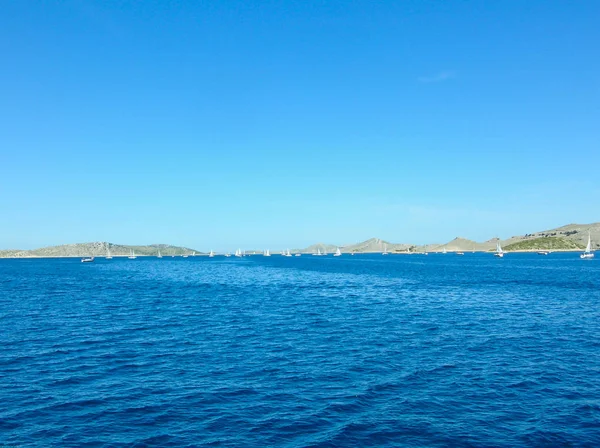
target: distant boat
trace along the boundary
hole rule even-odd
[[[81,261],[83,263],[94,262],[94,257],[84,257],[86,258],[82,258]]]
[[[134,250],[131,250],[130,254],[131,255],[127,257],[130,259],[136,259],[137,257],[136,258]]]
[[[189,255],[187,253],[183,253],[185,254],[182,254],[183,259],[184,258],[188,258]]]
[[[271,255],[269,249],[268,249],[264,251],[263,255],[266,257],[270,257]]]
[[[465,255],[464,252],[456,252],[456,255],[460,255],[461,256]]]
[[[388,255],[387,246],[387,244],[384,244],[384,249],[382,253],[382,255]]]
[[[157,258],[162,258],[163,256],[162,257],[161,253],[159,248],[158,251]]]
[[[338,257],[342,255],[342,254],[339,247],[338,247],[334,255],[336,257]]]
[[[594,258],[594,254],[591,250],[591,234],[589,231],[588,236],[588,242],[585,251],[580,256],[581,259],[589,259]]]
[[[296,253],[295,256],[296,257],[301,257],[301,254],[300,253]]]
[[[215,254],[214,253],[212,249],[211,250],[208,256],[211,258],[213,258]]]
[[[505,257],[504,256],[504,252],[500,244],[500,243],[499,239],[497,242],[496,251],[494,254],[494,256],[501,258]]]
[[[324,256],[327,256],[328,255],[325,249],[324,249],[323,253],[320,255]]]
[[[447,254],[447,252],[446,247],[444,247],[442,252],[443,254]]]
[[[235,253],[235,257],[240,257],[240,258],[242,257],[242,253],[241,249],[237,249]]]
[[[285,255],[283,256],[290,257],[292,256],[289,249],[287,249],[287,251],[283,254]]]
[[[316,255],[315,253],[311,254],[314,256],[320,256],[322,255],[319,248],[318,247]]]
[[[107,244],[107,254],[105,258],[107,259],[111,259],[113,258],[110,252],[110,249],[108,243]],[[83,260],[82,261],[83,263]]]
[[[231,255],[230,253],[226,253],[225,256],[226,257],[228,258],[232,256]]]
[[[546,250],[537,252],[539,256],[540,255],[547,255],[551,252],[549,251],[544,251]]]

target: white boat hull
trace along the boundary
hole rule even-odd
[[[590,259],[594,258],[594,254],[592,253],[583,253],[585,254],[581,254],[580,257],[582,259]]]
[[[495,253],[494,256],[497,257],[502,258],[504,257],[504,253]]]

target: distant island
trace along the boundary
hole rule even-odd
[[[30,250],[0,250],[0,258],[36,258],[106,256],[109,252],[112,257],[127,257],[133,252],[137,256],[155,256],[159,253],[164,256],[207,255],[209,253],[190,248],[163,244],[141,245],[126,245],[103,242],[93,242],[53,246]],[[554,229],[516,236],[500,241],[504,250],[510,252],[547,251],[575,251],[584,250],[589,233],[591,234],[593,251],[600,248],[600,222],[590,224],[571,224]],[[318,243],[302,249],[293,249],[292,253],[310,254],[319,252],[324,253],[333,253],[339,247],[342,253],[380,253],[386,251],[390,253],[449,252],[489,252],[495,250],[498,239],[493,238],[484,242],[478,242],[461,237],[457,237],[448,243],[420,245],[405,243],[393,243],[376,238],[350,245],[340,246],[322,243]],[[248,255],[260,251],[246,251]]]
[[[521,252],[534,251],[579,251],[585,248],[589,231],[592,239],[592,249],[600,249],[600,222],[590,224],[570,224],[558,228],[511,237],[500,242],[505,251]],[[308,253],[325,252],[329,253],[334,252],[338,246],[343,253],[379,253],[384,251],[395,253],[444,252],[490,252],[495,250],[498,239],[493,238],[483,242],[478,242],[461,237],[457,237],[451,241],[443,244],[436,243],[421,245],[406,243],[394,243],[376,238],[372,238],[363,242],[342,246],[320,243],[315,244],[303,249],[296,249],[291,252]]]
[[[94,242],[90,243],[79,243],[47,247],[31,250],[0,250],[0,258],[48,258],[71,257],[89,257],[87,256],[102,257],[109,254],[114,257],[123,257],[131,255],[133,252],[137,256],[155,256],[159,253],[164,256],[202,255],[202,253],[193,249],[165,244],[139,245],[124,245],[105,242]]]

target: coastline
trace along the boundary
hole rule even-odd
[[[0,259],[78,259],[87,257],[87,255],[79,255],[47,256],[38,255],[16,256],[4,256],[0,255]],[[580,253],[584,249],[558,249],[554,250],[536,249],[529,249],[525,250],[520,250],[504,251],[505,254],[518,253],[528,253],[549,252],[549,254],[556,253]],[[463,251],[447,251],[445,254],[440,251],[428,251],[427,254],[451,255],[455,255],[460,252],[464,254],[488,254],[493,255],[495,251],[468,250]],[[373,255],[382,254],[382,251],[344,252],[342,249],[341,253],[344,255],[361,254]],[[424,255],[424,252],[388,252],[388,256],[405,255]],[[186,258],[195,258],[200,257],[205,258],[209,258],[209,254],[198,254],[194,255],[190,255]],[[163,255],[163,258],[185,258],[181,255]],[[155,255],[140,255],[135,258],[159,258]],[[130,255],[112,255],[112,259],[121,258],[128,258]],[[292,254],[313,255],[313,252],[292,252]],[[253,254],[248,254],[245,256],[263,256],[262,252]],[[106,259],[106,255],[95,256],[93,258]],[[224,254],[220,253],[214,257],[224,257]],[[272,253],[272,256],[283,256],[278,253]],[[328,257],[334,254],[323,255]]]

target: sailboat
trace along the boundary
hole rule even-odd
[[[231,255],[229,252],[225,254],[226,259],[227,258],[231,257]]]
[[[295,257],[301,257],[301,253],[297,253],[296,252]]]
[[[271,255],[269,249],[266,249],[263,254],[266,257],[270,257]]]
[[[338,247],[334,255],[336,257],[338,257],[342,255],[339,247]]]
[[[162,255],[159,248],[158,251],[157,258],[162,258]]]
[[[594,253],[592,253],[591,248],[591,234],[589,231],[588,236],[588,242],[585,251],[580,256],[581,259],[589,259],[594,258]]]
[[[135,255],[134,250],[131,250],[130,254],[131,255],[127,257],[130,259],[136,259],[137,257]]]
[[[494,254],[494,256],[501,258],[504,256],[504,252],[500,244],[500,240],[498,240],[497,243],[496,251]]]
[[[109,244],[107,242],[106,246],[107,250],[107,254],[105,258],[107,259],[111,259],[113,258],[110,252]]]
[[[447,254],[447,252],[446,247],[444,247],[442,252],[443,254]]]
[[[85,257],[81,259],[81,262],[84,263],[90,262],[94,262],[95,258],[92,256],[88,257]]]
[[[185,253],[181,256],[184,258],[188,258],[189,254]]]
[[[212,249],[211,250],[208,256],[210,257],[208,258],[212,258],[214,257],[214,253]]]
[[[311,254],[314,256],[320,256],[322,255],[319,248],[318,247],[316,255],[315,253]]]
[[[287,250],[284,255],[284,256],[288,257],[292,257],[292,256],[289,249],[287,249]]]
[[[241,259],[242,255],[241,249],[237,249],[235,253],[235,257],[240,257]]]
[[[387,246],[387,244],[384,244],[384,249],[382,253],[382,255],[388,255]]]

